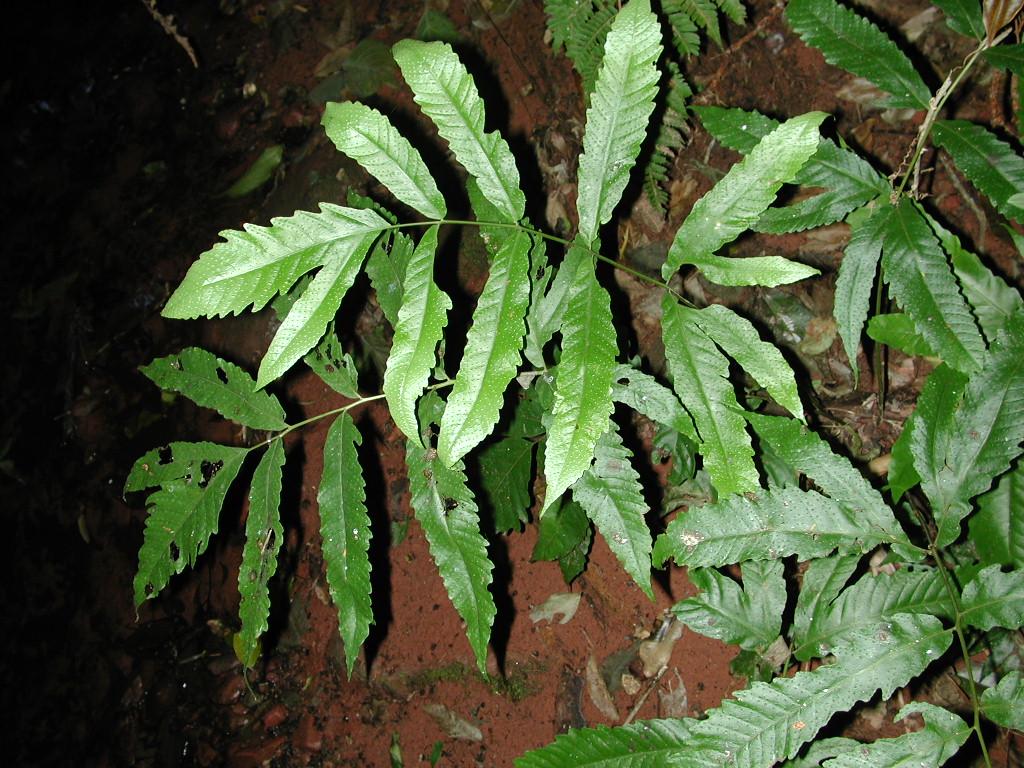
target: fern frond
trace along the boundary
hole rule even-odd
[[[606,40],[603,60],[587,113],[582,155],[579,160],[577,206],[579,218],[579,237],[585,247],[592,247],[596,241],[598,228],[610,220],[614,207],[618,204],[646,133],[660,75],[653,64],[661,53],[660,34],[656,18],[650,10],[649,0],[631,0],[616,16]]]
[[[987,129],[965,121],[953,120],[935,122],[932,134],[934,142],[950,153],[955,164],[980,191],[987,196],[1002,214],[1018,221],[1024,221],[1024,158],[1007,143],[1000,140]]]
[[[859,368],[857,364],[857,354],[861,337],[869,311],[872,291],[882,252],[882,228],[885,222],[882,218],[871,215],[867,219],[852,224],[852,229],[839,270],[834,297],[833,315],[856,381],[859,381]]]
[[[729,361],[700,326],[697,311],[681,306],[667,293],[663,302],[663,336],[665,340],[666,354],[675,392],[694,420],[700,439],[704,465],[720,495],[753,491],[759,487],[758,475],[752,459],[753,450],[729,375]]]
[[[148,497],[149,515],[146,520],[144,541],[139,553],[139,567],[134,580],[135,602],[137,608],[145,600],[156,596],[168,582],[171,575],[180,573],[205,551],[211,535],[217,531],[220,513],[227,490],[237,475],[248,452],[247,448],[223,446],[211,443],[193,443],[177,442],[147,453],[135,463],[126,481],[125,492],[131,492],[160,487]]]
[[[608,293],[597,281],[593,259],[585,251],[569,289],[568,303],[562,328],[562,355],[557,371],[555,399],[545,452],[544,469],[547,485],[542,514],[590,467],[598,439],[607,431],[612,407],[611,393],[612,387],[611,377],[615,366],[616,343]]]
[[[406,456],[412,507],[428,541],[431,553],[452,602],[467,625],[466,632],[480,671],[485,673],[486,649],[496,612],[494,601],[488,589],[492,579],[493,564],[487,557],[487,541],[480,533],[478,508],[466,484],[466,478],[461,461],[450,467],[437,460],[432,451],[426,451],[413,440],[408,440]]]
[[[638,722],[612,728],[600,725],[592,729],[570,729],[568,733],[557,735],[554,742],[544,747],[529,752],[514,761],[515,768],[562,768],[570,765],[576,768],[657,768],[670,764],[670,760],[686,742],[689,732],[687,721],[678,719],[663,719]]]
[[[763,562],[749,561],[741,565],[742,588],[736,581],[713,568],[694,568],[688,570],[688,577],[701,594],[675,603],[672,612],[692,630],[701,634],[747,650],[765,650],[780,636],[782,621],[782,608],[787,603],[786,588],[781,559]]]
[[[416,416],[417,402],[424,389],[436,360],[436,349],[447,321],[447,312],[452,306],[450,297],[438,288],[433,279],[434,258],[437,244],[437,224],[425,231],[407,267],[403,288],[403,302],[399,312],[394,341],[385,374],[383,388],[392,417],[411,443],[419,443],[422,439]]]
[[[628,573],[653,601],[654,597],[650,584],[651,536],[643,516],[648,512],[638,474],[631,464],[632,454],[623,444],[616,425],[612,421],[612,428],[596,442],[594,463],[572,487],[573,500],[577,501],[597,527]]]
[[[502,240],[492,260],[490,272],[474,313],[459,371],[442,419],[437,448],[440,460],[450,466],[460,459],[491,432],[498,418],[504,394],[520,363],[523,338],[525,331],[524,316],[528,308],[530,292],[529,256],[532,240],[526,230],[516,230],[514,234]]]
[[[692,736],[673,763],[681,768],[721,766],[724,759],[739,767],[770,766],[781,760],[794,757],[804,743],[811,740],[837,711],[846,711],[859,702],[867,700],[880,690],[883,699],[922,671],[949,646],[951,635],[932,617],[900,615],[891,622],[882,622],[852,635],[836,649],[836,663],[821,666],[812,672],[798,672],[792,678],[781,677],[770,683],[753,683],[749,689],[736,692],[736,699],[727,701],[691,727]]]
[[[268,583],[276,571],[279,551],[283,543],[284,531],[280,516],[282,469],[285,462],[284,441],[279,439],[271,442],[261,459],[254,474],[250,489],[246,536],[238,578],[240,596],[239,615],[241,626],[239,637],[243,652],[238,657],[249,660],[257,658],[260,638],[267,631],[270,606]]]
[[[837,550],[843,553],[863,553],[881,544],[889,544],[890,537],[870,526],[831,499],[815,492],[789,488],[763,490],[728,496],[716,502],[682,510],[655,543],[653,559],[660,566],[670,557],[678,564],[692,567],[723,566],[743,561],[775,559],[795,554],[801,559],[824,557]]]
[[[954,755],[971,734],[973,730],[961,717],[940,707],[924,702],[914,702],[902,708],[893,722],[899,722],[908,715],[922,713],[925,725],[921,731],[908,732],[894,738],[880,738],[870,744],[843,753],[827,763],[828,768],[873,768],[877,766],[941,766]]]
[[[580,75],[584,94],[588,98],[594,87],[600,62],[600,53],[604,46],[605,39],[618,8],[616,0],[547,0],[545,10],[548,16],[548,27],[553,37],[552,45],[556,50],[564,46],[566,54]]]
[[[361,436],[349,412],[342,412],[331,425],[324,446],[324,467],[318,495],[322,551],[326,567],[327,582],[333,603],[338,612],[339,630],[344,646],[347,671],[350,678],[360,646],[367,638],[373,619],[371,603],[370,564],[368,552],[371,537],[370,522],[365,503],[365,486],[358,454]]]

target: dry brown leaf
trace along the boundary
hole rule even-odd
[[[460,717],[441,703],[428,703],[423,706],[424,711],[451,737],[464,739],[472,741],[482,741],[483,735],[479,728]]]
[[[598,710],[606,717],[614,722],[618,722],[619,716],[617,709],[599,669],[594,653],[591,652],[586,668],[586,685],[592,701]]]

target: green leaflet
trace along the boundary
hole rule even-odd
[[[822,438],[795,420],[746,412],[745,416],[760,437],[793,468],[811,478],[823,492],[854,515],[861,523],[883,534],[892,542],[900,556],[913,561],[922,554],[912,545],[883,498],[846,458],[834,452]]]
[[[325,442],[323,475],[317,497],[320,517],[321,546],[326,567],[327,581],[332,600],[338,611],[339,631],[344,643],[347,672],[350,678],[356,658],[373,622],[370,575],[371,567],[368,555],[371,532],[365,502],[364,480],[358,453],[362,438],[349,412],[342,412],[331,425]]]
[[[698,267],[711,282],[726,286],[755,286],[772,287],[793,283],[820,274],[819,270],[785,258],[776,256],[764,256],[737,258],[725,257],[708,253],[698,253],[685,263]]]
[[[910,570],[903,568],[892,574],[880,573],[876,576],[869,572],[827,604],[818,604],[804,631],[794,635],[793,654],[800,660],[827,656],[838,642],[849,633],[857,631],[898,614],[918,614],[953,619],[956,609],[946,590],[941,574],[933,570]],[[804,591],[814,586],[805,584],[801,591],[801,598]]]
[[[487,556],[487,542],[479,531],[478,509],[468,488],[461,462],[449,468],[411,439],[407,443],[406,461],[408,465],[412,506],[429,544],[430,551],[453,604],[467,625],[467,635],[481,672],[485,672],[486,649],[496,611],[494,601],[488,589],[492,579],[493,565]]]
[[[774,130],[703,197],[695,205],[673,239],[662,273],[666,280],[684,264],[697,264],[752,226],[772,201],[782,184],[791,182],[797,172],[814,152],[819,142],[818,127],[827,115],[819,112],[812,112],[789,120]],[[817,272],[803,266],[806,276]]]
[[[968,302],[977,318],[986,339],[992,341],[1015,315],[1024,315],[1024,302],[1019,291],[1009,285],[982,263],[980,258],[962,247],[958,238],[932,222],[946,252],[951,255],[954,272]]]
[[[799,660],[804,661],[818,655],[818,648],[810,648],[804,640],[808,635],[812,623],[818,614],[827,611],[830,604],[846,586],[862,559],[860,555],[835,555],[813,560],[808,563],[802,579],[794,613],[791,644],[794,656]]]
[[[769,560],[796,554],[800,560],[827,556],[837,549],[844,553],[865,552],[880,544],[890,542],[890,538],[824,495],[792,488],[760,490],[755,493],[728,496],[714,503],[682,510],[655,543],[652,560],[660,567],[671,556],[679,565],[698,566],[722,566],[747,560]]]
[[[975,514],[969,518],[970,539],[974,545],[983,564],[993,564],[1009,565],[1013,563],[1024,564],[1024,516],[1021,512],[1024,508],[1024,466],[1018,462],[1010,471],[1001,475],[993,488],[977,497]]]
[[[575,0],[546,0],[545,9],[548,19],[547,25],[552,34],[552,46],[556,51],[564,45],[567,56],[580,75],[585,98],[592,92],[600,63],[600,51],[618,8],[614,0],[588,0],[582,3]]]
[[[1003,572],[999,564],[988,566],[964,587],[960,604],[962,621],[968,626],[973,626],[983,630],[989,630],[997,626],[1011,629],[1015,629],[1024,625],[1024,568],[1019,567],[1013,572]]]
[[[340,151],[355,159],[365,170],[387,186],[391,193],[429,219],[443,219],[447,212],[445,202],[421,156],[381,113],[359,102],[327,103],[322,121],[326,133]]]
[[[287,427],[284,410],[276,396],[257,389],[254,381],[245,371],[203,349],[189,347],[178,354],[158,359],[139,369],[161,389],[181,393],[201,406],[214,409],[225,418],[252,429],[276,431]]]
[[[833,313],[849,361],[854,372],[855,382],[859,381],[859,368],[857,364],[857,352],[865,322],[867,318],[874,284],[882,249],[882,218],[871,215],[867,219],[851,222],[852,230],[840,267],[835,289]]]
[[[786,9],[785,14],[792,27],[805,43],[821,50],[828,62],[867,79],[889,93],[890,97],[878,101],[875,105],[896,108],[927,109],[931,93],[909,60],[885,34],[865,18],[832,0],[791,0]]]
[[[392,50],[406,80],[423,112],[433,121],[459,162],[474,177],[484,195],[502,215],[504,221],[516,223],[524,216],[525,197],[519,186],[519,174],[507,144],[500,134],[484,132],[484,105],[467,70],[448,44],[439,42],[428,43],[407,39],[397,43]]]
[[[286,459],[283,440],[278,439],[270,442],[255,471],[250,489],[248,517],[246,523],[246,537],[238,579],[241,600],[239,610],[241,625],[239,640],[244,651],[240,658],[255,660],[258,656],[260,637],[267,631],[270,606],[268,583],[276,571],[279,551],[283,543],[284,531],[280,518],[282,468]]]
[[[443,416],[437,448],[440,460],[451,466],[494,430],[503,401],[503,395],[519,366],[525,330],[524,317],[528,307],[530,294],[529,267],[529,253],[532,242],[530,235],[523,230],[516,230],[511,236],[502,239],[492,261],[488,280],[479,298],[468,334],[460,368]]]
[[[990,720],[1006,728],[1024,731],[1024,677],[1019,671],[1007,674],[995,688],[990,688],[983,693],[982,698],[984,713]]]
[[[791,678],[777,678],[771,684],[755,682],[748,689],[735,692],[736,700],[725,700],[721,707],[709,712],[707,719],[692,724],[691,737],[672,763],[679,768],[694,768],[698,766],[721,766],[724,755],[736,766],[770,766],[781,760],[794,757],[804,743],[811,740],[837,711],[846,711],[858,702],[867,700],[880,690],[883,700],[919,673],[948,647],[951,637],[933,617],[901,616],[853,634],[835,650],[836,663],[822,666],[812,672],[799,672]]]
[[[304,357],[304,361],[317,375],[322,381],[344,397],[357,401],[360,396],[358,390],[358,373],[355,362],[350,354],[345,351],[332,326],[317,345]]]
[[[672,428],[694,441],[699,440],[692,419],[682,406],[673,392],[661,384],[652,376],[627,365],[619,365],[613,372],[612,398],[617,402],[621,402],[659,424]]]
[[[611,381],[617,349],[608,293],[597,281],[593,259],[586,255],[581,261],[570,285],[568,303],[562,328],[562,355],[555,384],[555,398],[545,451],[544,470],[547,488],[541,515],[591,466],[598,438],[607,431],[612,410]]]
[[[946,23],[954,32],[979,40],[983,40],[986,34],[981,12],[981,4],[974,0],[934,0],[934,4],[943,10],[946,16]]]
[[[889,194],[888,184],[865,160],[849,150],[838,147],[834,142],[822,138],[816,151],[796,176],[793,182],[806,187],[827,187],[826,191],[785,207],[767,209],[753,228],[758,232],[775,233],[795,232],[839,221],[852,211],[880,195]]]
[[[631,464],[632,453],[623,445],[616,426],[613,421],[611,429],[599,438],[594,448],[594,463],[572,486],[573,499],[577,501],[597,527],[628,573],[653,602],[654,598],[650,583],[651,537],[644,518],[649,509],[645,502],[638,474]]]
[[[935,353],[924,337],[920,335],[912,318],[904,313],[891,313],[872,316],[868,321],[867,334],[872,340],[908,354],[927,357],[935,357]]]
[[[701,634],[747,650],[764,651],[780,636],[783,609],[787,601],[782,560],[764,562],[746,561],[741,567],[742,587],[731,578],[712,568],[695,568],[688,571],[688,577],[701,594],[678,602],[672,609],[677,618],[685,622],[690,629]]]
[[[749,321],[722,305],[712,304],[694,313],[696,323],[722,350],[732,358],[763,387],[781,405],[800,420],[805,420],[802,404],[793,372],[777,347],[772,344],[762,341],[757,331]]]
[[[932,133],[933,141],[950,153],[955,164],[1004,216],[1024,222],[1024,159],[1007,143],[999,139],[985,128],[960,120],[940,120],[935,122]]]
[[[218,196],[222,197],[235,198],[244,196],[256,190],[272,178],[282,160],[284,149],[282,145],[275,145],[265,149],[261,154],[237,181],[227,190]]]
[[[729,379],[729,360],[720,353],[714,341],[700,328],[698,311],[682,307],[667,293],[663,302],[663,335],[668,363],[676,393],[693,418],[700,438],[704,467],[711,476],[713,484],[721,496],[759,489],[758,475],[752,459],[753,451],[733,386]]]
[[[718,141],[726,147],[747,155],[754,149],[761,140],[779,126],[779,122],[756,111],[748,111],[737,108],[728,108],[709,106],[696,106],[691,109],[699,116],[705,129],[712,133]]]
[[[935,352],[954,368],[967,372],[977,369],[984,352],[984,343],[973,317],[964,300],[938,240],[913,202],[904,198],[896,205],[886,205],[874,213],[868,221],[877,225],[882,235],[882,262],[885,280],[892,295],[913,319],[919,331]]]
[[[514,761],[515,768],[554,768],[564,766],[579,768],[657,768],[668,765],[686,742],[690,734],[687,721],[676,719],[657,719],[610,728],[603,725],[590,729],[570,729],[568,733],[557,735],[553,743],[528,753]]]
[[[534,443],[524,438],[508,437],[481,448],[479,455],[479,472],[483,489],[492,510],[495,530],[500,533],[521,530],[524,523],[528,522],[531,503],[531,489]]]
[[[593,258],[590,253],[582,248],[573,246],[569,249],[557,270],[547,266],[545,261],[541,261],[541,266],[531,265],[536,276],[538,268],[544,271],[543,280],[535,284],[530,308],[527,318],[528,329],[524,354],[530,362],[539,367],[544,367],[543,349],[563,323],[572,284],[582,260]],[[542,292],[549,279],[551,284],[546,293]],[[534,249],[534,257],[537,258],[539,249]],[[550,276],[554,270],[554,278]]]
[[[404,293],[403,286],[408,265],[415,251],[414,243],[411,237],[403,233],[393,233],[391,238],[380,238],[371,250],[366,262],[365,268],[375,292],[380,307],[388,321],[393,327],[397,326],[399,310],[402,304]]]
[[[1015,44],[1002,44],[984,51],[983,56],[994,67],[1007,70],[1019,76],[1024,74],[1024,42]],[[966,3],[970,0],[960,0]]]
[[[605,42],[605,52],[586,118],[586,130],[583,143],[584,152],[579,159],[577,209],[579,217],[578,238],[585,246],[592,246],[597,240],[598,228],[610,220],[614,207],[618,204],[646,134],[660,75],[654,64],[661,52],[661,32],[648,0],[631,0],[615,17]]]
[[[157,595],[167,583],[171,575],[180,573],[205,551],[210,536],[217,531],[221,508],[228,489],[240,469],[248,450],[209,443],[177,442],[149,452],[136,461],[126,481],[125,493],[160,487],[147,498],[150,512],[146,521],[144,541],[139,554],[139,566],[134,582],[136,608],[145,600]]]
[[[899,722],[909,714],[923,713],[925,724],[924,730],[905,733],[899,737],[878,739],[872,743],[844,753],[827,763],[828,768],[873,768],[877,766],[940,766],[953,756],[972,733],[972,729],[961,717],[940,707],[923,702],[914,702],[902,708],[893,722]]]
[[[350,241],[351,248],[344,254],[335,254],[320,270],[289,311],[281,324],[261,362],[257,378],[257,386],[262,387],[279,378],[299,359],[317,344],[334,318],[345,294],[354,282],[367,252],[379,235],[377,232],[369,232],[360,240]]]
[[[306,272],[328,263],[348,260],[356,250],[362,248],[390,225],[373,211],[348,208],[322,203],[320,213],[298,212],[291,217],[273,218],[270,228],[247,224],[243,231],[231,230],[222,232],[225,242],[217,243],[194,263],[161,312],[165,317],[183,319],[237,313],[251,305],[258,311],[277,294],[288,290]]]
[[[933,373],[922,393],[910,446],[924,490],[930,500],[937,527],[937,546],[946,546],[959,536],[961,520],[970,512],[970,501],[981,492],[988,490],[995,478],[1009,468],[1012,460],[1020,454],[1020,444],[1024,437],[1024,359],[1020,347],[1021,330],[1018,322],[1010,334],[1001,334],[983,361],[983,367],[970,376],[961,402],[957,396],[959,382],[946,375],[938,377],[933,388],[932,380],[941,369]]]
[[[532,555],[532,560],[557,560],[573,550],[582,547],[585,551],[589,550],[592,537],[592,527],[591,522],[580,505],[568,496],[564,496],[538,522],[537,542]]]
[[[424,389],[436,361],[436,349],[447,321],[447,312],[452,306],[450,297],[438,288],[433,279],[434,258],[437,245],[437,225],[433,225],[425,232],[415,250],[407,267],[403,287],[403,298],[383,386],[392,418],[412,444],[423,443],[416,415],[417,402]]]

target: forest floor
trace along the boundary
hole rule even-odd
[[[729,668],[736,649],[686,630],[673,647],[666,676],[629,691],[616,684],[673,603],[695,592],[680,568],[657,573],[654,603],[644,596],[598,537],[584,574],[567,587],[557,563],[532,561],[535,527],[495,539],[497,622],[488,678],[476,672],[471,650],[409,507],[401,435],[382,408],[362,415],[380,460],[370,481],[375,626],[349,680],[319,551],[316,497],[325,427],[308,431],[286,477],[286,537],[265,653],[246,679],[229,642],[237,620],[243,494],[229,498],[219,534],[197,564],[135,613],[132,585],[145,516],[144,499],[121,495],[126,475],[138,455],[173,439],[241,442],[246,436],[180,402],[166,402],[137,367],[197,343],[253,372],[274,328],[269,313],[190,323],[162,319],[159,310],[194,259],[218,240],[218,232],[364,193],[387,196],[334,149],[319,126],[324,101],[349,97],[335,73],[357,44],[371,38],[387,44],[415,35],[426,8],[421,0],[192,3],[158,0],[159,12],[173,15],[181,40],[165,33],[144,2],[65,4],[59,17],[23,7],[14,14],[4,87],[2,219],[9,290],[3,344],[5,405],[0,443],[5,530],[2,685],[16,766],[154,766],[504,766],[568,728],[703,712],[747,682]],[[547,44],[542,0],[427,2],[450,21],[489,110],[489,122],[508,136],[539,223],[570,219],[583,112],[579,81],[566,58]],[[928,364],[895,354],[888,359],[889,395],[882,406],[866,358],[857,388],[830,318],[834,276],[846,240],[843,225],[805,235],[745,238],[736,253],[789,253],[823,270],[823,278],[783,290],[716,293],[713,298],[741,308],[789,350],[820,398],[819,418],[860,463],[886,454],[914,403]],[[790,31],[776,2],[751,0],[746,25],[723,25],[723,43],[688,63],[699,103],[756,109],[781,118],[819,109],[836,116],[832,126],[886,170],[897,168],[917,129],[913,116],[868,109],[850,76],[829,66]],[[648,270],[692,205],[738,157],[714,143],[695,119],[665,183],[671,199],[665,217],[641,200],[623,211],[617,235],[624,262]],[[967,50],[925,1],[857,3],[927,60],[949,69]],[[932,201],[1017,284],[1020,268],[1006,234],[986,223],[986,202],[961,194],[940,167],[929,182]],[[618,285],[639,352],[658,366],[657,319],[645,311],[643,286],[622,277]],[[338,402],[312,375],[292,375],[276,386],[294,416],[321,413]],[[241,198],[222,195],[268,147],[283,146],[283,162],[268,184]],[[407,126],[417,126],[416,110],[397,75],[376,84],[367,100]],[[981,83],[955,106],[957,116],[989,123],[1002,117],[994,85]],[[485,271],[480,256],[463,248],[453,289],[470,302]],[[580,594],[580,609],[566,622],[530,615],[552,595]],[[360,341],[373,355],[382,335],[371,302],[361,308]],[[595,703],[595,669],[611,682],[611,702]],[[848,727],[872,736],[875,720],[868,714]],[[951,682],[928,693],[959,704]],[[720,290],[694,281],[691,292]]]

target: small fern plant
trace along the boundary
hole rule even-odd
[[[913,198],[896,190],[861,158],[819,135],[823,113],[808,113],[777,124],[755,113],[704,111],[705,124],[747,155],[695,206],[672,240],[660,283],[669,387],[625,358],[601,272],[601,228],[612,219],[645,138],[657,91],[661,30],[647,0],[631,0],[611,20],[588,108],[578,174],[577,233],[570,243],[531,226],[515,162],[502,136],[484,131],[484,106],[466,70],[447,44],[403,41],[392,52],[415,99],[465,171],[474,221],[450,221],[445,199],[420,155],[380,112],[358,103],[329,104],[323,120],[328,136],[421,218],[402,223],[381,207],[359,199],[232,232],[197,260],[163,310],[173,319],[223,315],[274,303],[284,317],[255,377],[198,348],[163,358],[143,368],[152,381],[267,437],[254,447],[174,442],[138,459],[126,482],[127,491],[151,491],[135,589],[136,605],[155,596],[209,546],[226,496],[250,454],[261,452],[249,486],[237,651],[251,667],[268,624],[270,582],[283,540],[280,503],[286,437],[307,423],[289,423],[279,400],[264,389],[302,360],[347,402],[318,418],[331,419],[318,495],[323,554],[350,673],[371,624],[369,541],[376,524],[366,506],[357,409],[382,399],[405,436],[411,504],[481,670],[496,609],[490,589],[492,569],[480,520],[481,489],[463,460],[500,448],[527,472],[503,477],[514,519],[525,519],[536,487],[541,527],[582,513],[649,597],[652,564],[685,563],[702,594],[675,607],[690,626],[760,653],[783,636],[793,657],[815,668],[754,685],[701,721],[665,720],[571,733],[520,759],[517,766],[774,764],[797,756],[836,712],[904,685],[955,646],[967,657],[970,632],[1017,628],[1024,619],[1021,517],[1012,504],[1019,480],[1015,466],[1024,432],[1024,312],[1019,295],[1000,282]],[[753,324],[723,305],[696,307],[670,288],[669,279],[684,266],[721,285],[777,286],[813,276],[818,270],[778,255],[736,259],[716,253],[741,234],[780,217],[796,230],[847,218],[859,224],[847,253],[859,282],[849,290],[843,325],[848,351],[863,330],[861,283],[880,253],[886,281],[930,353],[942,358],[893,457],[905,492],[918,485],[928,504],[894,507],[806,425],[794,374],[776,347],[762,340]],[[655,543],[645,522],[646,498],[620,427],[630,411],[649,419],[676,445],[693,447],[718,501],[681,511]],[[949,754],[973,731],[981,735],[980,716],[1016,729],[1022,726],[1020,673],[1011,672],[982,694],[970,676],[974,722],[923,704],[926,731],[871,746],[884,755]],[[364,270],[395,333],[380,393],[364,394],[334,328],[342,299]],[[435,283],[440,225],[474,227],[489,254],[489,273],[458,351],[446,329],[453,300]],[[740,399],[729,375],[734,364],[746,371],[789,417],[752,412]],[[828,187],[815,204],[770,209],[783,183]],[[861,744],[825,741],[809,754],[858,766]],[[787,562],[806,561],[790,627],[780,624],[788,603]],[[864,560],[882,549],[902,566],[883,578],[864,573]],[[792,0],[788,12],[796,28],[801,10],[850,13],[830,0]],[[765,473],[762,458],[769,449],[790,472]],[[961,546],[963,520],[979,543],[976,555]],[[741,563],[742,586],[716,569]],[[505,424],[509,441],[493,441],[498,422]],[[922,516],[919,529],[906,522],[906,509]],[[528,475],[535,457],[543,485]]]

